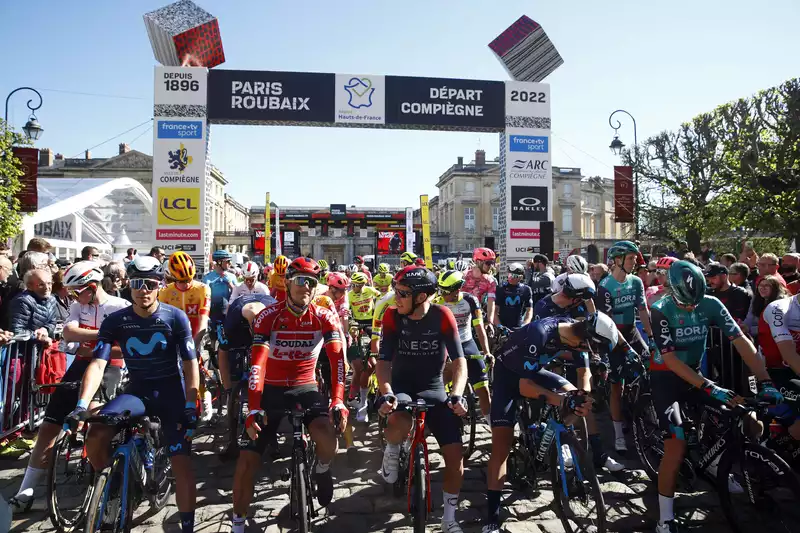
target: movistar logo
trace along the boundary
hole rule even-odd
[[[515,295],[513,298],[509,296],[506,297],[505,304],[508,306],[515,306],[520,304],[521,300],[519,295]]]
[[[525,361],[525,362],[523,366],[525,370],[531,371],[535,371],[538,369],[538,365],[529,361]]]
[[[139,356],[151,355],[156,347],[160,346],[161,350],[165,350],[167,346],[167,341],[163,333],[159,332],[155,332],[146,344],[136,337],[129,338],[126,344],[126,348],[129,354]]]

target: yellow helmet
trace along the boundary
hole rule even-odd
[[[450,292],[458,290],[464,285],[464,278],[463,273],[457,270],[446,270],[440,274],[438,278],[438,288],[444,292]]]
[[[354,284],[359,285],[363,285],[367,283],[367,278],[365,274],[361,272],[355,272],[351,277],[351,283]]]
[[[390,273],[390,265],[386,263],[380,263],[377,269],[378,273],[385,274],[386,274]]]
[[[168,274],[180,282],[189,282],[195,277],[196,271],[195,263],[194,262],[190,255],[183,251],[175,251],[170,257],[168,263]]]
[[[274,264],[274,269],[275,273],[279,276],[284,276],[287,268],[289,264],[288,257],[281,255],[276,257]]]
[[[322,271],[326,271],[329,270],[329,265],[327,261],[323,259],[321,259],[317,261],[317,262],[319,266]]]
[[[400,255],[400,260],[406,262],[410,264],[413,264],[415,260],[416,260],[418,256],[412,252],[407,251]]]

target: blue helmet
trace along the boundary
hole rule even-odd
[[[215,261],[231,261],[232,257],[231,253],[223,249],[213,251],[212,259]]]

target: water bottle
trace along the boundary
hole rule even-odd
[[[201,420],[207,422],[212,419],[213,414],[212,399],[211,391],[205,390],[202,396],[202,403]]]

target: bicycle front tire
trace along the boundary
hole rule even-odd
[[[295,519],[299,533],[308,533],[309,529],[308,492],[308,488],[306,485],[306,465],[302,457],[294,457],[295,466],[294,464],[292,483],[292,507],[295,507],[296,512]]]
[[[86,514],[87,507],[91,499],[94,482],[92,471],[87,459],[82,456],[82,445],[73,449],[71,436],[63,432],[53,448],[52,457],[48,470],[48,513],[54,526],[62,533],[70,533],[75,530],[77,526],[83,522]],[[83,476],[89,476],[84,479],[69,480],[73,483],[86,483],[86,492],[80,500],[79,509],[67,511],[64,507],[64,502],[59,503],[59,498],[57,494],[57,476],[62,466],[68,474],[70,466],[66,456],[78,453],[80,464],[73,467],[73,474],[77,473],[77,468],[85,468]]]
[[[105,468],[97,475],[94,487],[87,511],[85,527],[85,533],[96,533],[101,531],[100,522],[104,518],[99,514],[102,505],[108,506],[108,502],[105,498],[105,490],[107,485],[111,483],[112,475],[117,469],[124,468],[124,459],[118,457],[114,459],[111,466]],[[131,528],[131,522],[132,512],[131,505],[130,490],[126,491],[128,496],[126,504],[127,516],[117,516],[114,520],[114,526],[112,530],[115,533],[129,533]],[[123,487],[119,488],[120,493],[119,498],[122,499]],[[117,512],[121,512],[121,504]],[[121,476],[125,472],[120,472]],[[103,530],[109,530],[103,527]]]
[[[464,458],[466,459],[472,456],[475,450],[477,417],[477,400],[474,394],[468,394],[466,398],[468,405],[468,411],[467,416],[462,418],[462,439],[464,446]]]
[[[428,509],[427,502],[428,495],[427,490],[425,459],[424,451],[422,445],[418,445],[414,452],[414,463],[413,474],[414,478],[411,485],[412,492],[411,497],[413,521],[414,533],[423,533],[426,531],[427,513]]]
[[[562,454],[560,447],[554,444],[550,448],[552,488],[559,517],[565,530],[569,533],[588,531],[599,533],[606,533],[605,506],[599,482],[592,463],[584,448],[574,434],[569,432],[561,432],[560,439],[562,445],[568,445],[572,454],[573,464],[571,468],[562,468],[560,459]],[[589,513],[593,510],[596,516],[578,517],[569,504],[573,500],[581,508]]]

